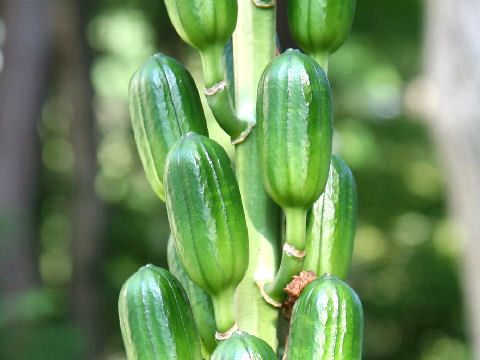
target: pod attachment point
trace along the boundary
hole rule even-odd
[[[252,0],[253,4],[257,7],[262,8],[267,8],[274,7],[276,4],[276,0]]]
[[[284,245],[283,250],[283,251],[286,255],[296,257],[294,258],[302,259],[306,256],[306,252],[303,250],[299,250],[297,249],[292,245],[286,242]]]
[[[266,302],[272,306],[276,308],[282,308],[282,303],[277,301],[273,299],[265,293],[264,284],[259,282],[256,282],[256,283],[260,290],[261,295]]]
[[[227,84],[225,80],[223,80],[206,89],[205,90],[205,95],[207,96],[211,96],[215,95],[215,94],[223,91],[227,86]]]
[[[251,132],[254,127],[255,127],[256,123],[252,122],[248,122],[248,124],[247,129],[240,134],[240,136],[235,139],[232,140],[232,145],[236,145],[245,141],[248,136]]]
[[[310,282],[314,281],[317,277],[314,271],[303,271],[298,275],[293,276],[293,280],[283,289],[288,294],[288,298],[285,302],[282,312],[286,320],[290,320],[292,313],[293,307],[298,298],[303,290]]]
[[[216,331],[215,338],[220,341],[223,341],[228,339],[235,333],[240,334],[239,328],[236,322],[230,329],[223,333]]]

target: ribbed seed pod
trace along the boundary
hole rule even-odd
[[[163,170],[166,156],[171,146],[183,135],[189,132],[194,132],[208,136],[206,122],[198,91],[190,74],[181,64],[171,57],[158,53],[150,58],[133,76],[130,85],[129,98],[131,119],[138,151],[148,180],[157,195],[164,201]]]
[[[361,360],[362,356],[363,330],[363,313],[362,306],[357,294],[343,281],[334,276],[325,275],[306,286],[294,305],[286,354],[286,359],[291,360]]]
[[[169,271],[179,280],[186,292],[189,300],[193,315],[202,343],[202,352],[205,358],[210,358],[217,345],[215,337],[216,329],[214,311],[211,297],[203,290],[190,280],[190,279],[181,265],[175,246],[173,237],[171,234],[168,241],[167,256]]]
[[[179,282],[167,270],[150,265],[141,268],[126,281],[122,288],[119,299],[119,313],[121,329],[128,360],[173,360],[177,359],[190,360],[201,360],[202,358],[199,338],[187,297]]]
[[[306,239],[306,219],[307,211],[323,192],[328,176],[330,162],[332,141],[332,115],[330,87],[325,73],[313,59],[296,50],[290,49],[273,60],[266,68],[259,83],[257,98],[258,145],[264,183],[269,194],[284,210],[286,219],[286,242],[283,249],[281,264],[273,282],[265,285],[266,301],[276,306],[285,299],[286,294],[283,290],[296,274],[300,273],[304,262]]]
[[[332,133],[332,113],[330,88],[326,75],[314,60],[298,51],[290,49],[270,62],[265,70],[259,83],[257,101],[258,140],[264,183],[269,194],[282,208],[296,208],[309,209],[324,190],[328,175],[331,155]]]
[[[232,302],[233,292],[245,274],[248,264],[248,237],[243,207],[237,181],[229,158],[224,149],[214,141],[202,136],[192,133],[181,138],[172,148],[168,156],[164,175],[167,210],[171,229],[174,236],[176,249],[183,267],[191,280],[212,296],[218,332],[224,332],[234,325]]]
[[[230,38],[236,26],[238,9],[236,0],[216,0],[212,1],[196,0],[165,0],[165,4],[171,21],[180,37],[187,43],[199,50],[203,51],[212,46],[224,46]]]
[[[355,180],[350,169],[340,157],[332,155],[329,177],[324,192],[315,203],[308,217],[307,226],[307,235],[306,256],[304,270],[314,270],[318,276],[327,273],[337,276],[342,279],[346,278],[349,272],[352,256],[355,232],[357,212],[357,194]]]
[[[295,41],[303,51],[318,58],[326,58],[335,51],[343,44],[350,32],[355,12],[356,0],[287,0],[288,23],[293,37]]]
[[[261,339],[244,332],[233,334],[229,339],[221,343],[215,351],[210,360],[277,360],[277,356],[270,346],[266,342]]]

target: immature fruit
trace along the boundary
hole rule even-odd
[[[356,293],[346,283],[334,276],[326,275],[312,282],[304,288],[294,307],[291,320],[291,325],[286,354],[286,359],[291,360],[361,360],[362,354],[363,332],[363,315],[362,306]]]
[[[129,99],[132,124],[139,154],[148,180],[157,195],[164,201],[163,170],[166,156],[171,146],[183,135],[191,131],[208,136],[206,122],[198,91],[190,74],[181,64],[171,57],[158,53],[150,58],[133,76],[130,85]]]
[[[210,360],[277,360],[277,356],[269,345],[261,339],[244,332],[239,333],[235,333],[227,340],[221,343],[215,351]]]
[[[265,70],[259,83],[257,100],[258,144],[265,186],[271,197],[283,208],[298,208],[308,210],[323,192],[328,176],[331,154],[332,134],[332,113],[330,87],[326,75],[314,60],[298,51],[289,49],[270,63]]]
[[[214,141],[203,136],[192,133],[181,138],[172,148],[167,159],[164,176],[167,210],[171,229],[174,236],[176,248],[181,262],[190,279],[212,296],[218,331],[224,332],[234,325],[232,305],[233,292],[245,274],[248,264],[248,237],[244,213],[237,181],[229,158],[224,149]],[[226,307],[231,308],[225,316],[230,318],[222,318]]]
[[[329,177],[324,192],[315,203],[308,217],[306,256],[304,270],[314,270],[319,276],[328,273],[343,279],[347,278],[351,262],[355,233],[357,210],[357,194],[355,180],[350,169],[340,157],[332,155]]]
[[[165,0],[165,4],[171,21],[180,37],[186,42],[200,51],[204,51],[211,46],[219,46],[223,47],[231,37],[236,26],[237,18],[237,0],[211,0],[207,1],[203,0]]]
[[[193,315],[202,343],[202,352],[205,358],[209,358],[212,353],[215,349],[217,345],[215,338],[216,327],[215,322],[214,311],[211,297],[203,290],[190,280],[182,266],[178,257],[175,246],[173,237],[171,234],[168,241],[167,256],[169,271],[179,280],[186,292],[189,300]]]
[[[336,51],[344,42],[350,32],[355,10],[356,0],[287,0],[287,8],[289,25],[293,38],[303,51],[309,54],[324,54],[326,57]]]
[[[122,288],[119,299],[119,311],[121,330],[127,354],[128,360],[172,360],[176,359],[193,360],[201,360],[202,358],[199,338],[187,297],[179,282],[166,270],[150,265],[141,268],[126,281]]]

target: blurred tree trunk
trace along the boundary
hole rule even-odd
[[[466,317],[469,322],[472,345],[475,359],[480,359],[480,2],[476,0],[428,0],[426,18],[426,45],[425,58],[426,74],[432,85],[429,96],[434,98],[430,112],[430,124],[436,139],[440,156],[448,176],[450,205],[454,215],[458,220],[467,241],[463,264],[464,294],[468,313]]]
[[[5,62],[3,71],[0,75],[0,293],[5,295],[32,288],[38,281],[38,271],[35,256],[35,237],[33,229],[35,201],[37,193],[40,164],[40,150],[37,129],[40,118],[42,102],[46,94],[46,88],[49,48],[50,44],[48,20],[48,0],[0,0],[2,20],[6,23],[7,34],[4,49]]]
[[[93,109],[93,93],[90,82],[88,47],[84,38],[85,34],[85,22],[82,16],[82,0],[56,0],[56,21],[60,61],[63,66],[60,70],[60,92],[67,97],[71,110],[71,128],[75,162],[74,170],[73,229],[73,238],[72,251],[74,270],[72,293],[72,304],[75,321],[80,327],[84,340],[87,346],[81,358],[88,359],[95,359],[102,351],[103,339],[99,267],[102,251],[103,217],[103,207],[95,192],[94,184],[97,171],[96,154],[96,133]]]

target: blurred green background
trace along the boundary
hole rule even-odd
[[[147,262],[166,267],[165,247],[169,232],[164,204],[157,199],[146,181],[137,153],[129,120],[127,101],[128,82],[133,72],[153,53],[161,51],[182,61],[194,75],[200,88],[201,68],[198,55],[178,38],[169,22],[162,0],[71,0],[50,5],[50,23],[54,28],[44,72],[46,76],[35,126],[39,141],[37,157],[31,160],[37,164],[30,225],[34,280],[15,291],[3,291],[0,298],[0,359],[97,359],[114,360],[125,359],[117,315],[117,297],[122,283],[139,267]],[[446,214],[444,181],[436,159],[430,135],[423,121],[412,114],[406,102],[409,86],[422,71],[422,2],[418,0],[359,0],[352,33],[348,41],[330,60],[330,73],[335,109],[335,151],[343,157],[355,173],[359,194],[359,219],[350,282],[363,301],[365,316],[365,359],[461,360],[470,358],[466,337],[457,265],[462,249],[455,226]],[[80,96],[86,96],[93,109],[85,115],[93,120],[89,125],[85,117],[76,119],[72,102]],[[0,219],[1,246],[8,246],[14,221],[5,213]],[[4,43],[5,57],[10,34],[6,13],[0,13],[0,52]],[[279,15],[279,33],[283,48],[292,46],[283,15]],[[78,161],[93,162],[94,175],[82,177]],[[94,191],[86,208],[79,208],[78,202],[90,185]],[[82,95],[78,79],[83,79],[87,95]],[[214,137],[226,144],[226,139],[216,129]],[[79,72],[79,78],[68,76],[71,71]],[[89,239],[77,236],[79,228]],[[88,274],[82,277],[77,265]],[[88,220],[91,210],[96,216]]]

